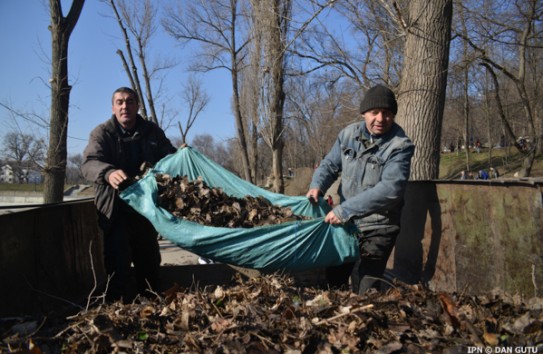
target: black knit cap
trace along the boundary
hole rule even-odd
[[[386,87],[381,85],[377,85],[369,89],[366,93],[360,104],[360,113],[364,113],[372,109],[379,108],[387,109],[391,111],[395,116],[397,112],[397,102],[394,94],[390,89]]]

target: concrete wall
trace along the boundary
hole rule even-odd
[[[402,231],[397,242],[394,255],[389,262],[393,272],[401,279],[412,282],[427,282],[434,290],[461,291],[473,294],[484,294],[494,291],[530,296],[543,295],[543,213],[541,183],[526,181],[489,182],[485,181],[459,182],[411,182],[408,187],[402,222]]]
[[[0,292],[0,316],[42,313],[65,306],[72,302],[79,302],[88,294],[96,283],[104,282],[104,274],[102,253],[103,245],[98,233],[95,210],[91,200],[79,202],[73,202],[27,209],[20,211],[11,212],[0,215],[0,282],[2,290]]]
[[[0,194],[0,206],[5,206],[27,204],[43,204],[43,192],[28,192],[2,191]],[[82,199],[82,197],[65,195],[64,197],[64,201],[70,201]]]
[[[103,259],[103,244],[97,224],[96,212],[92,199],[86,199],[53,205],[39,206],[26,205],[22,208],[2,207],[0,213],[0,317],[31,315],[46,315],[53,312],[75,313],[85,306],[89,295],[98,296],[102,294],[106,281]],[[180,266],[162,266],[161,275],[164,288],[158,290],[162,291],[177,284],[182,287],[191,288],[230,283],[238,270],[224,264],[214,264],[203,266],[194,265]],[[241,269],[246,277],[251,270]]]
[[[412,282],[426,282],[435,290],[462,291],[471,294],[485,294],[495,290],[510,293],[518,293],[528,296],[543,295],[543,224],[541,184],[525,182],[459,182],[411,182],[408,187],[403,217],[403,227],[389,265],[391,272],[401,280]],[[94,275],[99,283],[104,280],[102,245],[96,224],[96,214],[91,200],[35,208],[0,215],[0,312],[0,316],[44,313],[68,303],[84,300],[95,284]],[[219,284],[228,282],[236,271],[225,265],[162,268],[170,285],[175,281],[182,286]],[[304,279],[322,280],[322,270],[316,270],[314,276],[304,275]]]

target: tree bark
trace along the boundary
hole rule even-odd
[[[252,23],[251,27],[252,35],[250,54],[250,65],[244,72],[243,89],[246,93],[244,99],[244,106],[246,110],[245,118],[248,126],[250,126],[250,134],[249,138],[251,147],[250,166],[255,185],[259,183],[259,174],[261,174],[259,167],[259,154],[258,145],[260,132],[259,131],[260,116],[259,113],[259,95],[260,89],[259,85],[262,75],[261,65],[262,61],[262,32],[258,16],[258,12],[254,10],[260,0],[251,0],[251,6],[253,7],[252,16]]]
[[[285,100],[284,83],[285,67],[284,54],[286,49],[284,45],[287,39],[288,20],[290,13],[290,0],[273,0],[273,14],[269,36],[269,52],[271,55],[268,65],[270,65],[271,85],[270,96],[270,116],[273,134],[272,139],[272,170],[274,178],[273,186],[273,190],[278,193],[284,193],[283,162],[284,135],[283,112]]]
[[[271,150],[272,157],[273,192],[284,193],[283,166],[284,128],[283,119],[283,112],[285,100],[284,84],[285,72],[285,58],[288,24],[291,11],[291,0],[263,0],[256,10],[262,32],[263,68],[261,103],[261,110],[265,127],[263,132],[264,138]]]
[[[51,85],[50,132],[49,145],[44,170],[44,203],[62,202],[63,197],[67,160],[67,139],[69,100],[71,88],[68,82],[68,45],[70,36],[80,16],[85,0],[74,0],[67,17],[62,16],[61,0],[49,0],[51,23],[49,27],[52,35],[52,72]]]
[[[462,53],[464,60],[466,63],[464,70],[463,83],[463,94],[464,100],[463,104],[464,122],[464,132],[463,134],[465,150],[466,162],[466,168],[465,173],[468,174],[471,169],[470,152],[470,113],[469,84],[469,71],[470,65],[467,63],[469,54],[467,43],[463,42]],[[464,12],[462,8],[460,12],[460,17],[462,32],[467,35],[467,30]]]
[[[241,149],[243,171],[246,181],[253,182],[250,169],[250,165],[248,152],[247,135],[245,130],[241,108],[241,102],[239,84],[239,60],[236,42],[237,0],[230,0],[231,8],[231,20],[232,26],[230,34],[230,41],[232,44],[231,56],[232,70],[231,72],[233,89],[234,111],[238,137]]]
[[[244,175],[246,180],[253,183],[251,176],[248,151],[245,128],[243,122],[243,118],[241,110],[239,83],[237,64],[237,57],[235,53],[232,53],[232,62],[234,67],[231,73],[233,89],[234,111],[236,126],[237,130],[237,134],[239,141],[242,158],[242,166]],[[236,37],[232,33],[232,38]]]
[[[404,52],[404,63],[398,98],[399,107],[398,120],[415,144],[416,148],[412,162],[411,179],[417,180],[432,179],[438,178],[439,174],[441,128],[444,108],[447,79],[447,74],[450,40],[451,36],[452,0],[411,0],[409,7],[409,21],[406,28],[406,42]]]

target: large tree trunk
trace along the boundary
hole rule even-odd
[[[270,125],[273,126],[272,147],[272,170],[274,178],[273,190],[278,193],[284,193],[283,166],[283,149],[284,143],[283,139],[284,133],[283,114],[285,98],[284,87],[284,73],[285,65],[284,61],[285,45],[287,38],[288,21],[290,13],[290,0],[273,0],[273,15],[269,32],[269,45],[268,49],[270,54],[268,64],[270,68],[271,81],[270,100]]]
[[[438,178],[440,157],[440,139],[446,89],[452,13],[452,0],[411,0],[409,7],[409,18],[411,22],[406,25],[406,41],[404,53],[404,63],[399,91],[399,102],[398,121],[404,128],[413,141],[416,147],[415,154],[412,162],[411,179],[420,180]]]
[[[263,62],[264,68],[262,80],[261,109],[263,113],[263,120],[266,127],[263,132],[264,138],[272,153],[272,160],[273,192],[284,193],[283,166],[283,137],[284,133],[283,114],[285,99],[284,87],[285,65],[285,47],[287,39],[288,22],[290,16],[291,0],[262,0],[258,8],[254,8],[262,34]]]
[[[466,162],[466,170],[465,168],[466,177],[471,170],[470,151],[470,130],[470,107],[469,84],[470,86],[469,77],[469,73],[470,65],[468,64],[469,60],[469,52],[467,43],[464,40],[463,47],[463,52],[462,50],[463,60],[467,63],[464,69],[463,82],[463,94],[464,100],[463,104],[464,122],[464,130],[463,134],[465,150]],[[461,23],[462,32],[467,36],[468,31],[466,26],[465,15],[462,6],[459,15]]]
[[[238,136],[242,158],[242,166],[245,179],[250,182],[253,182],[251,174],[248,150],[247,137],[245,130],[241,108],[241,102],[239,86],[239,59],[236,50],[231,51],[232,75],[231,73],[233,89],[234,112]],[[236,48],[236,37],[235,26],[237,18],[236,12],[237,6],[237,0],[231,0],[231,17],[232,29],[230,35],[230,39],[232,44],[232,48]]]
[[[232,76],[233,91],[234,109],[235,120],[236,122],[237,134],[240,146],[240,150],[242,161],[242,167],[245,180],[253,182],[251,176],[249,160],[247,140],[246,137],[245,127],[243,123],[243,118],[241,110],[240,95],[239,91],[238,78],[238,73],[237,68],[233,68],[231,76]],[[232,62],[236,62],[237,59],[235,55],[233,55]]]
[[[466,67],[465,71],[463,93],[464,100],[463,103],[464,125],[464,130],[463,134],[465,150],[466,162],[466,173],[471,172],[470,151],[470,143],[471,139],[470,134],[470,104],[468,88],[469,83],[468,76],[468,70]]]
[[[74,0],[67,17],[62,16],[61,0],[49,0],[50,8],[51,23],[49,27],[52,35],[52,64],[50,133],[49,144],[44,171],[44,203],[59,202],[63,200],[64,185],[66,173],[67,155],[67,140],[69,99],[71,88],[68,82],[68,48],[69,38],[78,20],[84,4],[84,0]]]
[[[246,118],[247,124],[251,126],[250,142],[252,148],[251,167],[254,183],[258,185],[260,181],[265,182],[264,175],[259,180],[259,174],[262,174],[259,169],[259,152],[258,148],[260,115],[259,114],[260,102],[259,97],[260,89],[259,85],[262,76],[261,72],[262,52],[262,33],[259,25],[259,19],[254,17],[257,12],[253,10],[252,39],[251,43],[250,60],[249,72],[245,75],[244,88],[247,93],[244,104],[248,111]],[[255,0],[251,1],[253,8],[255,5]]]

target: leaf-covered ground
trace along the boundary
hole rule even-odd
[[[515,297],[482,296],[476,297],[459,294],[436,293],[419,286],[397,284],[384,294],[375,292],[362,296],[355,295],[348,291],[294,287],[292,279],[277,275],[267,275],[245,280],[240,277],[229,287],[211,287],[200,290],[173,288],[154,299],[139,298],[131,303],[98,304],[53,326],[45,326],[26,336],[15,331],[21,324],[8,326],[3,322],[1,352],[27,352],[30,344],[33,353],[110,353],[114,352],[137,353],[459,353],[476,352],[476,347],[494,352],[530,352],[543,352],[543,301],[539,297],[523,301]]]

